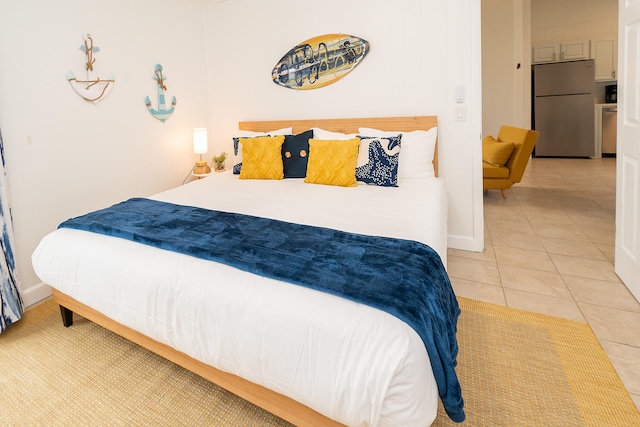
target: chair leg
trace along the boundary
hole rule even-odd
[[[502,192],[503,199],[507,199],[507,195],[505,190],[503,189],[501,189],[501,194]]]

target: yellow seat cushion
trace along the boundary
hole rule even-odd
[[[355,173],[358,155],[358,149],[360,142],[359,138],[344,140],[326,140],[310,139],[308,161],[305,183],[310,183],[350,187],[355,187],[357,184]]]
[[[246,138],[242,140],[242,167],[239,177],[241,179],[257,179],[278,180],[284,178],[284,171],[281,151],[285,136],[278,136],[266,137]]]
[[[503,166],[496,166],[483,161],[483,178],[508,178],[510,171],[507,167]]]
[[[495,140],[493,137],[488,136],[482,140],[482,157],[484,162],[494,166],[503,166],[506,164],[514,150],[515,146],[513,142],[504,142]]]

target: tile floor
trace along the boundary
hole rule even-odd
[[[461,296],[488,302],[588,323],[615,367],[636,404],[640,409],[640,306],[614,272],[615,194],[615,159],[562,159],[532,158],[522,182],[507,191],[508,199],[503,199],[499,190],[484,192],[485,248],[483,254],[449,249],[448,269],[455,292]]]

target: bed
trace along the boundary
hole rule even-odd
[[[440,392],[423,336],[394,314],[337,295],[259,275],[232,266],[109,235],[62,227],[44,237],[32,257],[34,268],[39,277],[53,288],[53,298],[60,306],[65,326],[71,326],[74,312],[153,351],[298,426],[428,426],[435,420]],[[397,188],[360,184],[354,187],[311,184],[302,179],[262,180],[242,179],[231,171],[219,173],[149,197],[142,202],[212,211],[311,228],[319,227],[338,233],[355,233],[366,238],[397,239],[429,246],[446,266],[447,198],[442,181],[437,176],[437,147],[423,158],[409,159],[404,163],[430,166],[427,175],[398,174]],[[331,135],[369,132],[404,132],[437,130],[437,119],[431,115],[409,117],[243,122],[239,123],[239,131],[265,133],[279,128],[296,135],[311,129]],[[461,396],[450,416],[457,421],[464,419]],[[455,335],[456,306],[449,309]],[[399,158],[422,151],[409,152],[408,143]],[[449,282],[441,291],[453,295]],[[453,342],[453,367],[458,346]],[[449,379],[455,388],[459,386],[455,377]]]

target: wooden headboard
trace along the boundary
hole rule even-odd
[[[406,117],[355,118],[327,119],[285,120],[263,121],[247,121],[239,123],[239,129],[258,132],[264,132],[287,127],[293,127],[292,131],[295,135],[314,127],[321,128],[329,131],[345,133],[358,133],[359,127],[365,127],[377,129],[384,131],[402,131],[407,132],[417,130],[427,130],[437,126],[437,116],[408,116]],[[436,141],[434,153],[433,163],[435,174],[438,177],[438,146]]]

